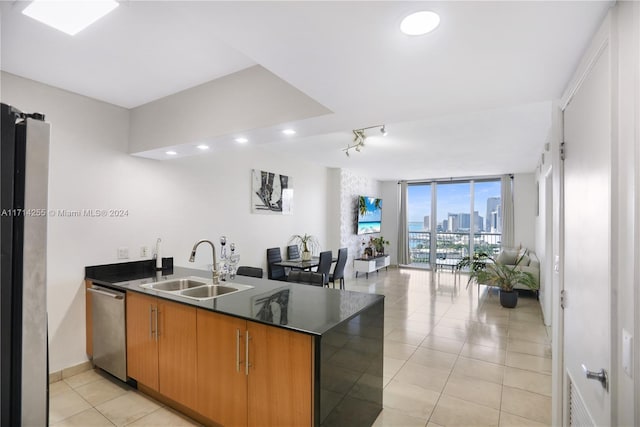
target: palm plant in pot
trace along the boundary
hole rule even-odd
[[[289,243],[294,243],[298,245],[300,249],[301,255],[303,261],[307,261],[311,259],[312,252],[319,248],[319,243],[315,236],[309,235],[305,233],[304,235],[294,235],[290,237]]]
[[[499,262],[495,259],[485,253],[476,253],[471,257],[466,257],[461,260],[457,267],[460,268],[468,267],[470,269],[467,287],[473,279],[479,284],[496,287],[500,288],[500,302],[503,307],[508,308],[514,308],[517,304],[518,295],[514,288],[516,284],[522,285],[534,290],[538,287],[535,277],[531,273],[523,271],[517,267],[525,255],[519,257],[514,265],[507,265]]]

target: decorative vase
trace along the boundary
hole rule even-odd
[[[518,294],[516,290],[508,291],[500,290],[500,302],[503,307],[508,308],[515,308],[517,304],[518,298]]]
[[[310,261],[311,259],[311,252],[309,251],[303,251],[302,254],[302,260],[305,261]]]

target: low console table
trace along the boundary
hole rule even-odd
[[[368,279],[368,273],[372,272],[377,271],[382,268],[386,269],[390,264],[390,255],[382,255],[378,256],[364,258],[358,258],[354,260],[354,269],[356,272],[356,277],[358,276],[358,272],[365,272]]]

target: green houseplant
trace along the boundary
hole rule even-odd
[[[471,257],[467,256],[458,263],[457,268],[469,268],[469,278],[467,286],[474,280],[479,284],[497,287],[500,289],[500,301],[502,306],[508,308],[514,308],[517,304],[518,293],[513,288],[517,284],[523,285],[531,289],[537,288],[537,283],[535,278],[531,273],[522,271],[518,266],[525,255],[519,256],[514,265],[507,265],[499,262],[487,254],[481,252],[475,254]]]
[[[375,248],[376,253],[381,255],[384,254],[384,246],[389,244],[390,243],[387,239],[386,241],[383,236],[378,236],[380,237],[371,237],[370,240],[370,246],[374,248]]]
[[[319,248],[319,243],[317,239],[313,235],[309,235],[305,233],[304,235],[295,235],[291,236],[289,242],[297,244],[300,248],[302,260],[310,260],[311,258],[312,252]]]

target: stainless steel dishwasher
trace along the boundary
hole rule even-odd
[[[126,293],[95,285],[87,289],[91,292],[92,302],[93,346],[93,364],[110,373],[123,381],[127,381],[126,354],[125,294]]]

